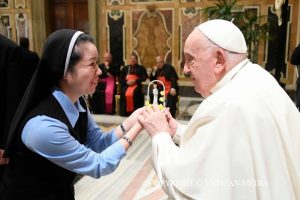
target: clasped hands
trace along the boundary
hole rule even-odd
[[[169,111],[169,108],[165,108],[161,110],[157,105],[153,105],[152,107],[146,106],[142,108],[137,109],[136,111],[132,113],[132,115],[125,120],[126,126],[131,127],[135,126],[135,127],[139,126],[140,131],[144,128],[148,133],[150,137],[152,137],[157,134],[164,132],[168,133],[173,137],[176,131],[177,127],[177,122],[172,116]]]

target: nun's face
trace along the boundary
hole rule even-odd
[[[74,96],[80,96],[93,93],[95,92],[95,89],[98,83],[99,76],[102,72],[98,66],[98,52],[96,47],[93,43],[89,42],[84,42],[77,45],[81,52],[82,56],[82,57],[79,61],[74,67],[73,71],[67,73],[67,79],[69,90],[70,91],[72,92]]]
[[[200,93],[204,97],[208,97],[211,93],[210,91],[215,84],[217,83],[217,79],[214,72],[214,68],[216,67],[216,59],[210,50],[208,41],[202,33],[198,30],[194,30],[189,36],[185,42],[184,53],[185,58],[184,73],[190,75],[192,79],[196,92]]]

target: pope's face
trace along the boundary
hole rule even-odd
[[[74,70],[72,72],[68,72],[68,81],[70,89],[74,95],[80,96],[93,93],[95,92],[95,89],[98,83],[98,76],[102,73],[99,67],[98,66],[98,52],[96,47],[93,43],[89,42],[83,42],[78,45],[79,50],[80,49],[82,56],[78,63],[74,66]]]
[[[211,93],[210,91],[217,81],[214,71],[214,67],[216,66],[216,60],[213,55],[213,51],[210,49],[209,44],[207,40],[203,34],[198,30],[194,30],[188,37],[185,43],[184,52],[185,59],[184,72],[185,74],[189,74],[191,76],[196,92],[200,93],[204,97],[208,97]]]

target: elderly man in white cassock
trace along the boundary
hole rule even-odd
[[[190,74],[196,91],[206,98],[200,105],[187,125],[181,125],[165,110],[161,110],[157,107],[148,107],[138,119],[152,138],[152,157],[154,167],[164,191],[173,199],[222,200],[300,200],[300,115],[294,104],[286,93],[272,76],[260,66],[247,59],[247,47],[243,34],[233,23],[222,20],[211,20],[201,24],[193,30],[186,40],[184,50],[185,60],[184,73]]]

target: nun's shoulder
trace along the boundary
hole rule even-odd
[[[59,134],[66,133],[68,133],[68,128],[65,124],[58,120],[44,115],[39,115],[30,119],[25,125],[22,131],[22,140],[27,147],[28,142],[33,143],[47,144],[49,141],[54,141],[58,138]]]

